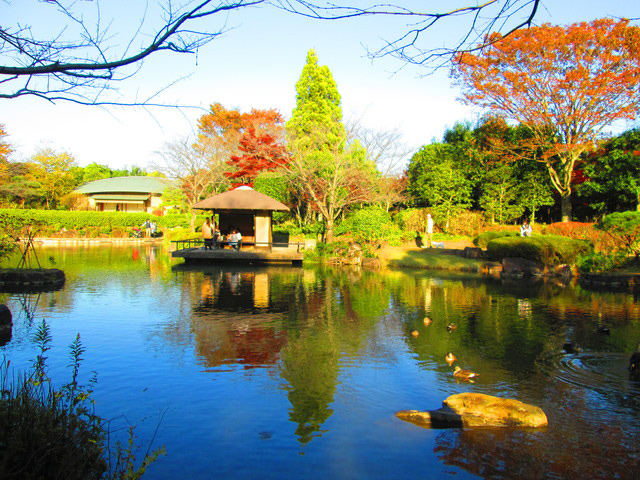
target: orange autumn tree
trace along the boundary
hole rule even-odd
[[[284,141],[284,120],[280,113],[274,109],[265,110],[253,109],[247,113],[243,113],[236,109],[229,110],[217,102],[211,106],[210,112],[202,116],[198,122],[199,133],[196,148],[219,161],[223,160],[232,168],[225,174],[228,178],[236,180],[236,184],[250,183],[261,170],[273,170],[277,164],[281,164],[286,153],[283,145]]]
[[[489,36],[490,45],[474,54],[466,53],[458,56],[451,75],[462,89],[464,103],[482,107],[492,114],[520,124],[530,130],[529,138],[518,146],[521,153],[524,148],[530,152],[529,159],[546,164],[553,185],[561,196],[562,220],[569,221],[571,217],[571,195],[574,170],[584,153],[594,148],[604,129],[620,120],[635,120],[639,114],[638,96],[640,92],[640,27],[630,26],[628,20],[601,19],[562,27],[548,24],[515,32],[504,38],[497,34]]]

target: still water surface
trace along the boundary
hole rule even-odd
[[[640,299],[625,293],[600,293],[554,284],[507,283],[470,276],[454,276],[415,271],[375,272],[306,267],[186,266],[171,260],[166,252],[155,247],[40,247],[43,266],[64,269],[68,281],[61,291],[39,294],[0,294],[0,303],[7,303],[15,314],[11,339],[0,350],[18,368],[27,368],[37,354],[32,338],[38,323],[45,319],[51,327],[53,346],[49,353],[50,376],[61,383],[69,379],[67,347],[79,332],[86,350],[82,367],[85,382],[94,370],[99,375],[94,396],[99,415],[112,420],[110,428],[124,439],[126,425],[135,424],[139,444],[166,445],[167,455],[151,466],[145,479],[304,479],[555,478],[640,478],[640,383],[628,378],[627,360],[640,341]],[[445,397],[465,390],[512,397],[544,408],[551,425],[544,430],[427,430],[399,420],[393,414],[400,409],[437,409]],[[453,351],[462,367],[481,373],[475,384],[457,382],[443,357]],[[583,349],[578,355],[563,353],[562,346],[568,339]],[[610,334],[598,333],[598,326],[609,327]],[[458,328],[451,333],[445,327],[453,322]]]

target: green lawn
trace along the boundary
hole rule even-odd
[[[450,254],[445,254],[443,249],[414,249],[388,248],[385,253],[384,258],[390,267],[417,268],[459,271],[471,271],[476,272],[482,264],[487,262],[483,260],[469,259]]]

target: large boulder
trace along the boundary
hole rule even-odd
[[[432,428],[491,427],[531,427],[535,428],[547,426],[548,422],[546,415],[539,407],[521,402],[517,400],[492,396],[478,393],[463,393],[451,396],[444,400],[442,408],[437,410],[422,412],[413,410],[396,412],[396,416],[401,419],[422,426]]]
[[[517,258],[504,258],[502,261],[502,275],[513,276],[538,276],[543,274],[543,267],[530,260],[516,257]]]
[[[479,259],[483,258],[484,254],[483,250],[481,248],[475,247],[465,247],[463,252],[463,256],[466,258],[475,259]]]

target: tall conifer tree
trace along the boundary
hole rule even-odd
[[[291,154],[290,162],[286,167],[294,184],[302,195],[310,199],[310,203],[321,215],[324,222],[326,242],[332,242],[334,222],[346,206],[367,200],[371,192],[370,180],[375,167],[367,169],[366,154],[360,145],[348,145],[346,131],[342,121],[341,99],[336,84],[328,67],[318,65],[318,59],[315,51],[310,50],[299,80],[296,85],[297,99],[291,118],[286,124],[288,149]]]

